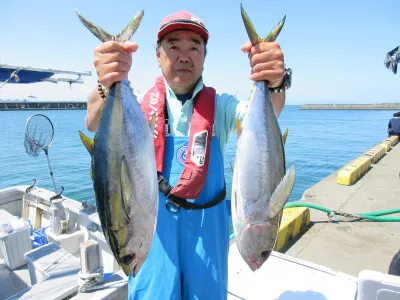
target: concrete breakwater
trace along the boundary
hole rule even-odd
[[[24,102],[0,102],[0,111],[23,110],[87,110],[87,102],[69,101],[46,101]]]
[[[297,202],[312,204],[317,207],[329,208],[334,213],[329,215],[324,211],[315,209],[310,212],[310,223],[303,234],[290,241],[285,247],[284,253],[337,271],[356,276],[363,270],[372,270],[387,273],[392,258],[398,252],[400,236],[400,223],[395,221],[378,221],[392,217],[399,217],[396,208],[400,192],[399,176],[400,164],[400,148],[397,138],[392,138],[393,146],[385,148],[385,153],[382,158],[377,152],[377,156],[368,158],[374,161],[364,175],[358,175],[358,180],[348,185],[339,183],[338,179],[342,170],[352,166],[352,162],[328,176],[304,192],[303,197]],[[367,213],[371,215],[377,212],[382,212],[375,215],[381,217],[374,220],[358,218],[354,214]],[[370,154],[368,150],[362,157]],[[357,167],[362,167],[360,163]]]
[[[300,106],[299,109],[302,110],[393,110],[400,111],[400,102],[398,103],[391,103],[369,104],[305,104]]]

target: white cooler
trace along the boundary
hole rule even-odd
[[[50,243],[32,250],[25,254],[25,256],[28,266],[31,284],[32,286],[46,279],[54,277],[62,277],[68,274],[77,274],[80,270],[80,260],[64,249],[55,243]]]
[[[32,246],[30,238],[30,229],[28,223],[25,222],[23,227],[9,234],[5,233],[0,233],[0,251],[7,267],[11,270],[15,269],[26,264],[26,261],[24,257],[24,254],[32,249]],[[1,216],[4,217],[4,209]],[[3,217],[0,221],[5,222]]]

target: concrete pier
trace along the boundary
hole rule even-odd
[[[400,249],[400,223],[391,222],[355,221],[349,218],[339,217],[339,222],[335,223],[329,221],[327,214],[311,208],[311,222],[307,230],[298,238],[293,239],[284,249],[280,251],[289,255],[328,267],[334,270],[357,276],[361,270],[373,270],[387,273],[391,261],[396,252]],[[336,211],[350,213],[362,213],[378,211],[400,207],[400,144],[396,144],[377,164],[372,164],[368,172],[351,186],[337,184],[337,171],[306,191],[300,201],[315,204]],[[399,217],[399,213],[387,216]]]

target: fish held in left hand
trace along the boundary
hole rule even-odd
[[[126,275],[131,273],[134,277],[139,271],[147,256],[155,234],[159,197],[153,134],[127,79],[114,83],[110,88],[101,118],[93,141],[80,133],[82,141],[92,156],[92,176],[97,208],[104,235],[112,251],[115,258]],[[114,40],[121,43],[129,40],[138,27],[143,16],[143,10],[126,27],[118,36],[112,36],[96,25],[87,20],[77,12],[80,19],[89,30],[102,41]]]
[[[286,174],[284,145],[281,132],[272,103],[267,82],[260,81],[255,83],[247,112],[242,124],[237,122],[238,137],[232,187],[232,219],[236,242],[239,252],[251,270],[255,271],[261,267],[271,254],[276,242],[283,209],[292,191],[295,180],[295,166],[291,166]],[[263,40],[258,36],[253,25],[241,5],[242,17],[251,42],[255,45],[262,41],[271,42],[275,40],[284,25],[285,17],[271,33]]]

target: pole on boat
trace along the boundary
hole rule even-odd
[[[50,173],[50,174],[52,181],[53,186],[55,193],[57,193],[57,189],[56,187],[54,178],[53,173],[50,162],[48,154],[48,150],[46,150],[48,149],[44,150],[47,160]]]

